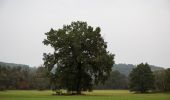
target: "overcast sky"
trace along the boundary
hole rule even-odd
[[[98,26],[102,29],[101,33],[104,38],[108,43],[108,50],[116,55],[115,58],[115,62],[117,63],[138,64],[142,62],[147,62],[150,64],[165,67],[170,67],[170,0],[26,0],[0,0],[0,61],[15,63],[27,64],[31,66],[38,66],[43,63],[42,56],[44,52],[49,52],[52,50],[41,43],[45,37],[44,33],[49,31],[51,27],[55,29],[61,28],[65,24],[69,24],[73,21],[86,21],[90,25],[94,27]]]

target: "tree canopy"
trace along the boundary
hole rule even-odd
[[[148,64],[146,63],[147,64],[140,63],[142,64],[137,65],[137,67],[132,70],[129,76],[130,76],[130,90],[133,91],[144,93],[153,88],[154,87],[153,83],[154,85],[154,77],[150,68]]]
[[[107,44],[102,37],[100,33],[101,29],[99,27],[95,28],[88,26],[86,22],[76,21],[78,22],[72,22],[71,25],[64,25],[63,28],[55,30],[53,29],[46,33],[44,34],[48,37],[43,41],[44,45],[49,45],[54,49],[54,53],[44,53],[44,64],[49,71],[50,72],[56,63],[57,65],[55,76],[51,74],[53,73],[49,73],[49,76],[54,79],[52,79],[53,83],[57,86],[61,88],[67,89],[67,91],[71,92],[76,91],[77,94],[79,94],[84,90],[92,90],[92,88],[93,84],[104,83],[105,81],[108,77],[114,63],[114,55],[110,53],[106,50],[107,46]]]

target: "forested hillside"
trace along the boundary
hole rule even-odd
[[[130,64],[116,64],[114,65],[113,66],[113,70],[118,70],[120,73],[125,75],[128,76],[129,74],[132,70],[132,69],[136,67],[136,65]],[[159,67],[152,65],[150,65],[152,71],[163,70],[164,68],[163,67]]]
[[[11,67],[15,67],[19,66],[24,67],[29,67],[29,65],[22,64],[10,63],[4,62],[0,62],[0,65],[6,67],[4,66],[8,67],[6,66]]]

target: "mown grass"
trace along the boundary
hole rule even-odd
[[[138,94],[132,93],[127,90],[95,90],[92,92],[84,92],[85,95],[77,95],[61,96],[51,95],[54,93],[51,91],[40,91],[30,90],[26,91],[16,90],[12,90],[8,91],[0,92],[0,100],[170,100],[170,94],[166,93],[162,93]]]

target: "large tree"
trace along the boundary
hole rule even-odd
[[[110,53],[106,50],[107,46],[107,44],[102,37],[100,33],[100,31],[101,31],[99,27],[95,28],[88,26],[86,22],[76,21],[78,22],[72,22],[71,25],[64,25],[63,28],[56,30],[52,29],[48,32],[44,34],[48,37],[43,41],[44,45],[50,45],[53,49],[54,47],[54,52],[52,53],[47,53],[49,54],[44,53],[44,64],[49,71],[49,72],[53,69],[54,65],[57,65],[55,76],[54,75],[50,75],[52,80],[58,87],[66,89],[71,92],[75,90],[77,94],[81,94],[81,91],[87,90],[91,90],[93,85],[93,84],[104,83],[104,82],[108,77],[110,73],[112,67],[114,63],[114,55]]]
[[[147,64],[140,63],[142,64],[137,65],[137,67],[132,70],[129,76],[130,76],[130,91],[134,91],[144,93],[153,88],[154,84],[153,86],[154,81],[154,77],[152,72],[148,64],[146,63]]]

